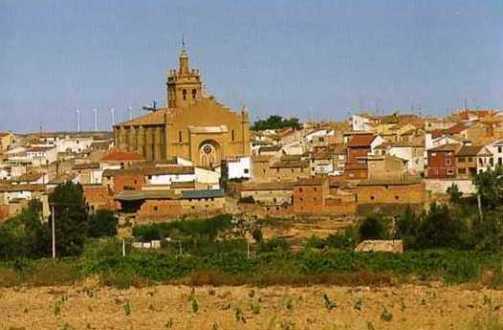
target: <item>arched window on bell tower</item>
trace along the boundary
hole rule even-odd
[[[192,99],[194,99],[195,101],[197,94],[197,89],[192,89]]]
[[[186,100],[187,96],[187,91],[188,90],[184,89],[182,91],[182,96],[183,100]]]

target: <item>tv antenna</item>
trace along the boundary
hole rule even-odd
[[[152,101],[152,106],[143,106],[142,109],[146,111],[154,112],[158,111],[157,104],[155,100]]]

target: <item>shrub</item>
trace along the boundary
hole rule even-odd
[[[109,237],[117,235],[117,228],[118,220],[114,215],[113,211],[104,209],[100,209],[94,214],[89,218],[88,229],[88,233],[89,237],[99,238],[100,237]]]
[[[282,238],[273,238],[269,240],[264,240],[259,243],[257,248],[257,252],[259,253],[278,252],[288,252],[290,248],[290,245],[286,239]]]
[[[435,203],[433,203],[430,208],[429,212],[424,216],[417,229],[417,236],[416,247],[421,248],[436,248],[441,247],[460,248],[464,247],[466,243],[463,238],[467,231],[465,223],[461,220],[451,217],[449,210],[445,205],[440,206]]]

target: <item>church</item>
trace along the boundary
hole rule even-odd
[[[179,67],[168,72],[166,85],[167,103],[165,108],[154,109],[146,115],[115,125],[113,129],[115,146],[121,150],[130,151],[135,151],[141,155],[148,161],[160,161],[177,157],[192,161],[194,165],[207,168],[213,168],[220,165],[221,160],[242,156],[248,156],[250,152],[249,118],[247,111],[233,112],[227,107],[216,101],[214,97],[206,94],[203,88],[201,77],[199,70],[190,68],[188,54],[183,46],[179,59]]]

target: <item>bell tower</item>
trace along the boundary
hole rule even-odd
[[[185,42],[182,40],[182,47],[179,59],[179,65],[178,69],[173,69],[168,72],[167,77],[167,106],[170,108],[183,108],[193,104],[202,97],[202,84],[199,70],[193,69],[190,68],[188,54],[185,48]]]

